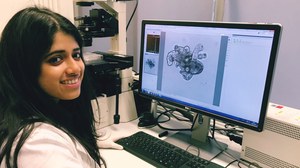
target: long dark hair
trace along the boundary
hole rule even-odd
[[[20,11],[14,15],[3,30],[0,42],[0,149],[0,163],[5,160],[7,167],[17,167],[17,156],[24,142],[33,130],[34,123],[39,122],[44,122],[49,123],[61,129],[80,142],[86,149],[92,158],[100,165],[100,160],[105,164],[100,156],[97,144],[93,113],[91,105],[91,99],[95,98],[88,80],[88,75],[85,73],[81,88],[81,93],[79,97],[73,100],[60,100],[58,104],[48,95],[42,90],[38,83],[38,78],[40,74],[42,61],[52,46],[54,36],[59,30],[74,37],[81,50],[82,48],[82,39],[77,29],[69,20],[62,16],[45,8],[37,7],[29,7]],[[11,149],[18,135],[21,135],[14,151]],[[9,165],[9,161],[13,161],[13,165]]]

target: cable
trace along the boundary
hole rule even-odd
[[[166,108],[158,101],[158,102],[165,110],[166,111],[162,112],[158,115],[156,119],[157,121],[157,126],[161,128],[162,129],[168,130],[171,131],[192,131],[193,128],[195,123],[195,119],[194,121],[191,127],[192,128],[178,128],[180,129],[168,128],[163,126],[159,123],[163,123],[166,122],[170,120],[170,116],[166,114],[169,113],[171,115],[170,111],[174,111],[172,109],[170,110]],[[160,121],[159,122],[159,118],[163,115],[164,115],[168,117],[168,119],[163,121],[164,122]]]
[[[238,160],[234,160],[232,161],[228,164],[224,167],[226,168],[228,167],[235,162],[240,162]],[[239,167],[241,166],[239,165],[238,165]]]
[[[191,151],[188,149],[192,147],[198,148],[197,149],[197,156],[200,157],[200,148],[190,144],[186,149],[186,151],[189,151],[187,152]],[[191,153],[192,152],[190,152],[190,153]]]
[[[159,105],[165,109],[166,110],[170,110],[170,115],[171,115],[179,121],[184,121],[191,122],[192,120],[187,117],[181,112],[180,113],[179,109],[175,108],[171,108],[171,107],[166,108],[166,106],[159,101],[157,101]],[[180,117],[184,117],[183,118],[179,118],[179,116],[177,115],[173,114],[176,112],[178,112],[180,115]]]
[[[229,163],[226,167],[227,167],[233,163],[236,162],[238,162],[238,167],[242,168],[241,167],[240,164],[242,164],[248,167],[254,166],[258,168],[262,168],[256,163],[252,162],[250,162],[241,158],[238,158],[236,157],[225,149],[223,152],[225,154],[229,156],[234,159],[233,161]],[[220,146],[218,142],[215,140],[217,139],[214,139],[216,143],[217,144],[219,145],[217,146]]]
[[[212,138],[215,138],[215,135],[214,137],[215,133],[215,126],[216,124],[215,119],[211,119],[213,120],[212,133],[211,131]]]
[[[159,112],[161,113],[157,116],[156,121],[157,119],[157,123],[163,123],[167,122],[171,120],[171,117],[168,115],[166,114],[170,111],[167,111],[163,112]],[[163,115],[167,117],[167,119],[165,120],[159,121],[159,118]]]
[[[235,142],[239,144],[240,145],[242,145],[243,136],[241,135],[236,134],[231,132],[228,132],[226,135],[228,136],[230,140]]]
[[[128,22],[126,27],[126,31],[127,31],[133,17],[135,13],[138,6],[138,0],[136,0],[136,4],[132,14]]]
[[[234,128],[230,129],[226,128],[215,128],[215,131],[227,131],[225,132],[229,131],[228,132],[234,131],[232,132],[241,132],[242,134],[243,130],[238,130]]]
[[[238,145],[242,145],[243,135],[242,136],[243,130],[238,127],[224,123],[225,124],[224,127],[226,128],[217,128],[213,127],[212,129],[215,131],[217,131],[221,134],[228,137],[231,141],[235,141],[233,142],[240,144]]]
[[[209,161],[213,162],[211,161],[221,155],[224,151],[225,150],[220,150],[220,152],[209,160]]]

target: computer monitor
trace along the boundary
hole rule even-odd
[[[143,96],[183,108],[198,113],[256,131],[262,131],[266,114],[274,67],[280,38],[281,24],[244,23],[208,22],[153,20],[142,20],[139,77],[140,82],[139,93]]]

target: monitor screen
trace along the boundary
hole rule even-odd
[[[152,99],[168,103],[183,108],[189,109],[194,112],[198,112],[208,116],[214,118],[228,122],[250,129],[258,131],[262,131],[267,108],[268,101],[272,78],[280,35],[281,27],[279,24],[230,23],[218,22],[169,21],[163,20],[143,20],[141,35],[140,80],[139,93]]]

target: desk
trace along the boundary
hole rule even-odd
[[[126,167],[135,168],[153,168],[153,166],[139,158],[129,153],[124,150],[106,149],[101,149],[100,152],[101,155],[105,160],[107,164],[108,168]],[[128,136],[135,133],[139,131],[143,131],[158,138],[158,134],[164,131],[157,126],[150,128],[138,128],[137,123],[138,123],[138,119],[125,123],[115,124],[102,128],[101,131],[106,132],[111,135],[112,138],[119,138]],[[233,155],[237,158],[239,158],[239,154],[241,150],[241,146],[229,140],[229,138],[219,134],[214,135],[218,141],[225,143],[228,145],[227,151]],[[212,161],[220,165],[225,166],[229,163],[233,161],[234,159],[228,155],[223,153],[214,159]],[[165,123],[170,127],[178,128],[178,124],[181,124],[182,122],[179,123],[175,121]],[[231,168],[238,167],[236,162],[228,166]],[[169,136],[173,136],[171,135],[177,132],[169,131]],[[165,139],[168,137],[163,137],[160,139]],[[200,155],[201,157],[201,152]]]

